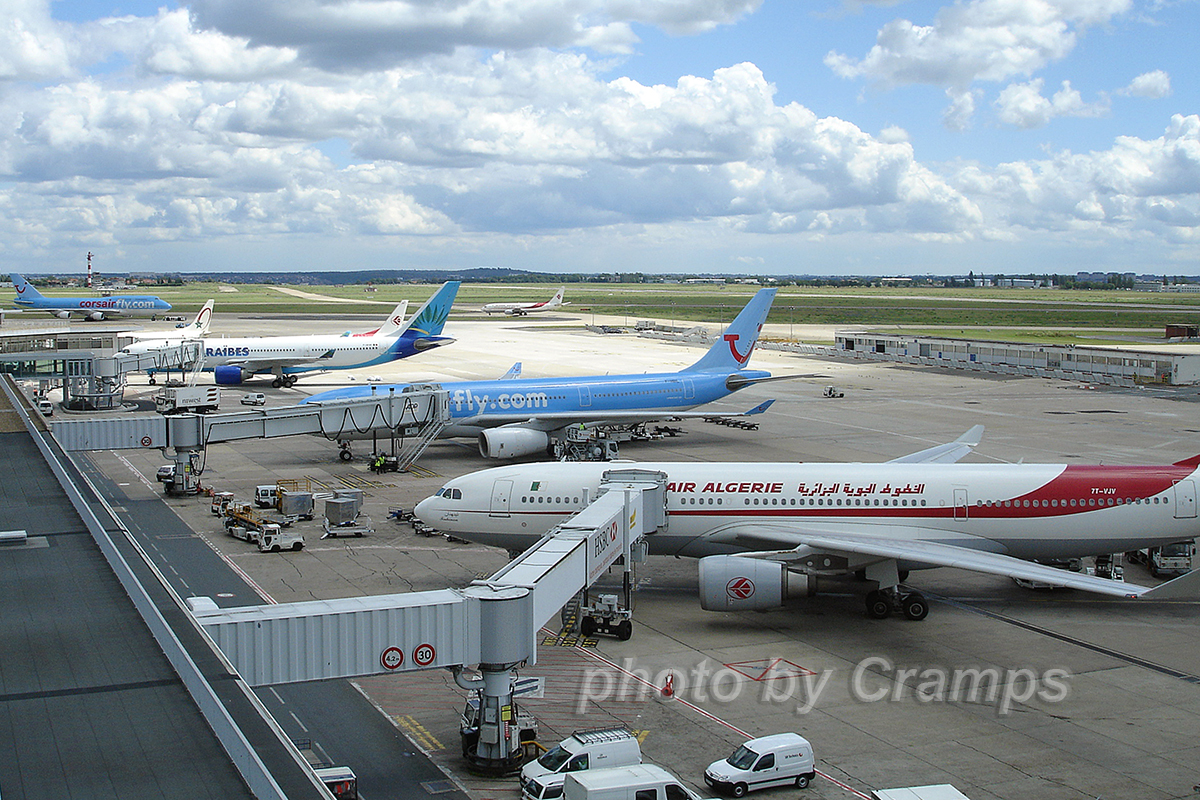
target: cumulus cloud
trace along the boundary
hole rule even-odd
[[[1026,83],[1011,84],[1002,91],[995,103],[998,118],[1001,123],[1025,129],[1043,127],[1056,117],[1097,117],[1106,114],[1110,108],[1107,102],[1085,103],[1078,91],[1072,88],[1069,81],[1063,81],[1061,89],[1049,98],[1042,97],[1043,80],[1039,78]]]
[[[949,182],[960,191],[978,202],[996,226],[1045,231],[1083,231],[1107,236],[1139,236],[1194,240],[1200,231],[1200,115],[1174,115],[1162,137],[1152,140],[1120,136],[1109,150],[1080,154],[1064,151],[1042,161],[1003,164],[990,171],[976,166],[961,167]]]
[[[349,0],[264,0],[250,4],[234,0],[196,0],[191,6],[199,25],[250,41],[251,45],[294,49],[305,63],[335,71],[385,68],[433,54],[449,54],[461,46],[510,51],[541,47],[563,48],[584,47],[607,53],[630,53],[638,39],[631,26],[636,23],[656,27],[675,35],[696,34],[734,21],[758,8],[762,0],[577,0],[568,4],[549,0]]]
[[[1170,76],[1164,70],[1155,70],[1136,76],[1129,85],[1118,92],[1123,95],[1159,99],[1169,96],[1171,92]]]
[[[47,0],[6,0],[0,7],[0,81],[58,79],[72,72],[70,46],[59,24],[52,21]]]
[[[1018,75],[1030,75],[1072,52],[1082,29],[1108,21],[1131,8],[1131,0],[974,0],[940,9],[931,25],[919,25],[903,18],[890,22],[879,31],[876,43],[862,59],[830,51],[824,62],[836,75],[849,79],[864,79],[888,89],[917,83],[945,87],[954,101],[945,116],[948,125],[961,130],[964,123],[966,89],[979,81],[999,82]]]

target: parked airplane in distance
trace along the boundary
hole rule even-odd
[[[448,392],[451,421],[439,438],[477,437],[481,455],[491,458],[511,458],[544,453],[552,446],[552,437],[561,436],[567,426],[634,426],[669,418],[712,416],[712,412],[690,412],[686,410],[717,400],[754,383],[774,380],[767,371],[745,369],[777,290],[763,288],[747,304],[703,358],[680,372],[527,379],[508,376],[498,380],[482,380],[439,384]],[[302,402],[327,403],[370,396],[373,392],[406,391],[407,385],[381,385],[370,387],[337,388],[316,394]],[[345,432],[328,432],[327,437],[343,440],[372,437],[381,428],[373,428],[372,420],[357,420],[349,410]]]
[[[788,597],[815,594],[817,579],[858,574],[878,585],[865,596],[869,615],[880,619],[896,611],[913,620],[929,613],[926,598],[900,584],[908,570],[948,566],[1122,597],[1153,598],[1195,596],[1200,586],[1200,570],[1153,589],[1034,563],[1026,559],[1055,560],[1122,552],[1194,538],[1200,534],[1196,489],[1200,456],[1164,466],[1095,466],[1048,464],[953,464],[978,441],[979,427],[955,442],[886,463],[638,463],[627,466],[665,474],[667,527],[646,537],[651,554],[699,557],[699,589],[703,608],[716,611],[764,610],[781,606]],[[437,494],[416,504],[416,516],[432,528],[476,542],[520,552],[596,498],[600,483],[613,464],[551,462],[496,467],[449,480]]]
[[[273,387],[292,386],[301,372],[351,369],[382,364],[452,343],[455,339],[440,335],[448,316],[460,283],[448,281],[403,325],[403,309],[398,306],[381,327],[369,335],[322,334],[267,337],[204,339],[204,369],[213,371],[215,383],[225,385],[239,384],[257,374],[274,375]],[[143,347],[138,343],[121,351],[131,353],[145,352],[154,346]]]
[[[136,343],[142,350],[167,346],[177,346],[186,341],[201,338],[207,335],[210,329],[212,314],[215,303],[214,299],[208,299],[192,321],[178,324],[173,331],[156,331],[144,334],[133,334]]]
[[[538,302],[497,302],[484,305],[481,310],[487,314],[501,313],[511,316],[521,316],[531,313],[546,311],[561,307],[570,304],[563,301],[565,287],[560,287],[550,300]]]
[[[13,301],[17,307],[25,310],[44,311],[61,319],[68,319],[74,314],[93,321],[132,316],[156,316],[171,309],[171,305],[157,296],[145,295],[116,295],[84,298],[78,297],[45,297],[20,274],[10,273],[17,295]]]

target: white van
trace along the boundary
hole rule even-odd
[[[242,396],[240,400],[240,404],[258,406],[265,405],[266,401],[265,395],[261,393],[247,393]]]
[[[749,791],[792,783],[798,788],[807,788],[815,775],[815,760],[811,744],[803,737],[795,733],[782,733],[746,741],[729,758],[712,763],[705,771],[705,781],[708,786],[719,791],[728,791],[735,797],[741,798]]]
[[[568,773],[564,782],[564,800],[699,800],[698,796],[667,771],[655,765],[640,764],[638,765]]]
[[[562,796],[565,778],[568,773],[588,770],[641,764],[642,757],[638,741],[630,731],[624,728],[609,728],[576,732],[540,757],[524,766],[520,775],[520,786],[525,800],[548,800]]]

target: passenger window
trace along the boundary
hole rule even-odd
[[[762,771],[773,768],[775,760],[774,754],[767,754],[761,758],[754,768],[754,771]]]

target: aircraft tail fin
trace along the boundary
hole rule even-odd
[[[746,367],[770,309],[777,290],[773,288],[759,290],[751,299],[709,350],[699,361],[688,367],[683,371],[730,370],[738,370]]]
[[[436,293],[426,301],[401,329],[400,333],[411,333],[421,336],[436,336],[440,335],[447,320],[461,282],[457,281],[449,281],[442,285]]]
[[[547,307],[556,307],[567,304],[564,301],[565,286],[559,288],[551,300],[547,303]]]
[[[199,311],[193,321],[184,329],[184,334],[189,337],[201,337],[206,335],[209,331],[213,309],[215,304],[215,300],[209,298]]]
[[[409,300],[402,300],[395,308],[381,326],[369,334],[365,334],[375,337],[386,337],[398,335],[404,328],[404,321]]]
[[[11,278],[17,293],[17,299],[31,299],[44,297],[40,292],[21,275],[17,273],[11,273]]]

